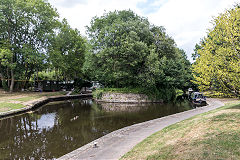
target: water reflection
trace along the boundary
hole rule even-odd
[[[176,104],[158,105],[160,104],[136,105],[104,104],[98,104],[94,103],[90,100],[74,100],[76,101],[59,102],[46,105],[37,111],[32,113],[0,120],[0,159],[52,159],[57,158],[110,132],[126,126],[152,119],[187,110],[191,108],[188,102]]]

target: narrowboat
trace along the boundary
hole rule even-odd
[[[191,97],[191,99],[192,103],[202,105],[206,105],[207,103],[206,102],[206,98],[202,93],[198,92],[193,92],[190,97]]]

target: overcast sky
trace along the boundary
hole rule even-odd
[[[188,56],[189,60],[191,60],[191,55],[193,51],[195,44],[199,42],[202,37],[206,36],[207,29],[212,27],[210,21],[220,13],[225,11],[225,9],[233,7],[235,3],[240,2],[240,0],[49,0],[50,3],[56,8],[59,13],[61,18],[66,18],[71,26],[79,29],[82,35],[86,35],[85,30],[85,26],[89,26],[91,21],[92,17],[97,16],[102,16],[105,10],[106,12],[110,11],[128,9],[132,10],[139,15],[148,18],[151,23],[159,26],[163,26],[168,34],[174,39],[178,47],[184,49]]]

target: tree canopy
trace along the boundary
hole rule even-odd
[[[236,5],[234,8],[227,10],[214,19],[213,24],[214,25],[213,29],[209,30],[207,37],[202,40],[198,46],[197,44],[196,52],[197,58],[195,63],[193,67],[195,82],[199,87],[201,91],[210,90],[214,90],[229,94],[234,94],[239,97],[240,93],[240,30],[240,6]]]
[[[63,21],[60,25],[57,34],[52,38],[51,43],[48,49],[49,49],[49,61],[51,65],[51,69],[52,67],[57,73],[57,77],[61,79],[65,79],[71,80],[75,78],[78,78],[82,76],[82,72],[81,71],[84,60],[86,49],[86,40],[82,38],[79,31],[77,29],[73,30],[64,18]]]
[[[8,64],[0,66],[0,70],[2,77],[11,78],[11,85],[10,89],[12,92],[14,85],[14,79],[19,78],[23,79],[31,76],[37,69],[41,69],[43,67],[45,56],[46,58],[45,50],[48,44],[48,37],[53,33],[53,29],[56,27],[58,15],[56,11],[51,6],[51,5],[43,0],[0,0],[0,30],[1,54],[5,54],[7,50],[10,58],[6,59]],[[8,69],[11,74],[9,76]]]
[[[24,87],[27,81],[29,81],[34,75],[38,77],[38,72],[50,73],[50,74],[54,73],[58,75],[57,77],[63,77],[63,79],[72,78],[80,76],[82,64],[84,60],[85,45],[86,41],[81,36],[78,30],[74,30],[68,25],[66,19],[61,22],[59,20],[59,16],[56,10],[45,0],[1,0],[0,3],[0,77],[3,83],[4,79],[8,79],[8,84],[11,92],[13,89],[15,80],[23,80],[22,87]],[[9,79],[11,79],[11,84],[9,80]]]
[[[141,17],[130,10],[117,11],[106,13],[102,16],[93,18],[90,25],[87,28],[88,39],[82,37],[77,29],[72,29],[65,19],[59,22],[59,17],[57,12],[46,0],[1,0],[0,4],[0,77],[3,83],[5,79],[12,79],[8,83],[10,90],[13,90],[15,80],[25,80],[21,87],[25,87],[25,81],[29,81],[34,75],[41,78],[45,78],[63,80],[72,80],[76,78],[81,78],[84,76],[90,80],[98,80],[107,87],[111,87],[122,88],[126,87],[131,88],[145,88],[154,92],[162,90],[162,94],[168,89],[176,88],[185,90],[190,84],[191,74],[191,63],[187,60],[185,52],[177,47],[173,39],[168,35],[163,27],[150,24],[147,18]]]
[[[139,87],[159,89],[177,87],[182,87],[191,76],[191,71],[189,70],[191,65],[187,59],[184,51],[177,48],[173,39],[166,33],[164,28],[150,24],[147,19],[139,16],[130,10],[124,10],[122,11],[117,11],[106,13],[100,17],[94,17],[91,22],[91,25],[87,27],[87,32],[90,39],[91,50],[92,52],[88,54],[84,67],[85,72],[93,79],[97,79],[106,86],[111,87],[123,88],[124,87]]]

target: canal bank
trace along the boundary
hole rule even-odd
[[[181,121],[202,113],[210,111],[220,107],[225,104],[216,99],[208,99],[207,103],[210,105],[203,107],[199,107],[195,109],[190,110],[156,119],[126,127],[115,131],[89,143],[79,148],[78,149],[59,158],[60,160],[71,159],[86,159],[91,160],[98,159],[118,159],[130,150],[137,144],[149,136],[158,131],[170,125]],[[97,146],[93,145],[97,143]]]
[[[1,112],[0,115],[0,120],[1,118],[5,118],[7,117],[16,115],[28,112],[28,111],[36,109],[40,107],[45,104],[56,101],[62,101],[66,100],[77,99],[92,98],[92,94],[86,94],[72,95],[66,94],[68,95],[55,96],[47,97],[43,97],[39,99],[32,100],[27,102],[24,102],[23,104],[25,107],[4,112]]]
[[[127,104],[133,103],[137,104],[142,103],[163,103],[163,101],[162,99],[158,100],[150,99],[147,95],[138,93],[127,93],[109,92],[104,92],[100,94],[101,96],[97,98],[98,97],[93,97],[95,101],[102,103],[129,103]],[[96,94],[94,93],[93,93],[94,95]]]

